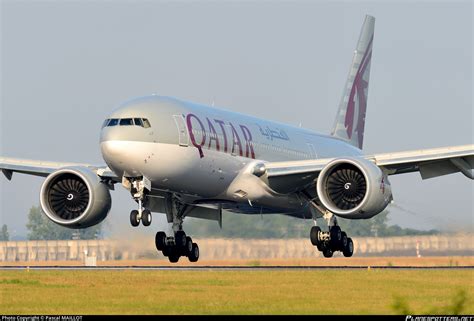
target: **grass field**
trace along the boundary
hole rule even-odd
[[[0,310],[2,314],[394,314],[457,313],[474,314],[474,270],[390,270],[368,269],[364,270],[280,270],[218,271],[209,270],[197,271],[151,271],[144,270],[80,271],[76,270],[64,271],[53,270],[39,271],[0,271]]]
[[[322,259],[317,257],[311,258],[280,259],[276,258],[270,259],[238,259],[216,260],[200,260],[196,263],[190,263],[188,259],[182,257],[178,264],[171,264],[174,266],[434,266],[438,267],[447,266],[474,266],[474,256],[426,256],[422,257],[410,256],[402,257],[398,256],[396,257],[353,257],[349,258],[341,257],[336,257],[329,259]],[[170,266],[168,259],[138,259],[136,260],[97,261],[97,266]],[[9,261],[0,263],[4,266],[80,266],[85,265],[83,261]]]

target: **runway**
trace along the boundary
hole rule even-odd
[[[20,265],[22,266],[0,266],[0,270],[97,270],[147,270],[170,271],[206,271],[210,270],[219,271],[256,271],[261,270],[265,271],[276,270],[367,270],[371,269],[394,270],[469,270],[474,269],[474,266],[139,266],[132,265],[134,266],[26,266]]]

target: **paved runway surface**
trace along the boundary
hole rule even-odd
[[[96,266],[94,267],[88,266],[10,266],[1,266],[0,270],[21,270],[25,269],[36,270],[161,270],[165,271],[169,270],[174,271],[182,270],[191,271],[216,270],[223,271],[266,270],[320,270],[329,269],[333,270],[344,269],[383,269],[387,270],[392,269],[411,270],[415,269],[420,270],[463,269],[474,269],[474,266]]]

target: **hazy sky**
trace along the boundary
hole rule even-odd
[[[376,17],[364,150],[370,153],[407,150],[473,143],[473,24],[473,2],[436,1],[358,2],[310,1],[266,2],[156,1],[139,2],[93,1],[1,1],[1,108],[0,155],[23,158],[94,163],[102,163],[98,142],[101,122],[118,104],[133,97],[156,93],[223,107],[228,109],[305,127],[325,133],[330,131],[365,13]],[[408,212],[390,206],[390,217],[396,224],[423,229],[450,225],[454,228],[474,229],[473,183],[460,174],[422,181],[417,173],[391,177],[395,202]],[[25,224],[29,207],[39,204],[39,189],[43,179],[14,174],[12,183],[0,178],[0,218],[17,235],[26,234]],[[119,186],[113,194],[113,208],[108,220],[124,226],[129,226],[129,210],[135,207],[128,193]]]

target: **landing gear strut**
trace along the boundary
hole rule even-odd
[[[329,231],[323,232],[320,227],[316,226],[312,226],[310,233],[310,239],[312,244],[317,247],[318,250],[322,252],[324,257],[328,258],[332,257],[335,251],[341,251],[345,257],[352,257],[354,248],[352,239],[347,237],[347,234],[337,225],[337,221],[335,216],[331,213],[327,213],[323,216],[328,223]]]

